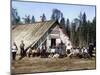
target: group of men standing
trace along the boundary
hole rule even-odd
[[[16,55],[18,48],[15,42],[13,42],[12,49],[12,59],[15,60],[16,60]],[[24,50],[25,45],[23,39],[20,44],[20,54],[21,58],[24,57],[25,53],[25,48]]]

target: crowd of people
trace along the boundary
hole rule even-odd
[[[19,47],[20,49],[20,59],[27,55],[28,53],[28,57],[30,57],[30,55],[33,55],[31,54],[43,57],[49,57],[50,54],[56,56],[54,55],[59,55],[59,57],[63,55],[63,56],[67,56],[72,58],[74,55],[74,57],[77,56],[81,58],[89,58],[93,57],[93,50],[94,50],[96,46],[92,45],[94,44],[89,44],[89,46],[87,47],[78,48],[80,47],[76,48],[74,48],[68,49],[64,51],[65,47],[64,45],[62,46],[61,44],[60,46],[55,48],[51,48],[51,52],[50,53],[46,52],[46,47],[44,44],[41,48],[40,46],[40,49],[36,50],[33,50],[33,48],[29,48],[26,55],[25,46],[25,45],[23,40],[22,40]],[[18,50],[18,48],[15,42],[14,42],[12,46],[12,59],[15,60],[16,60],[16,54]]]
[[[92,54],[95,54],[96,45],[95,47],[91,42],[88,47],[83,47],[79,48],[78,46],[78,48],[74,48],[70,49],[70,53],[67,55],[70,57],[74,56],[78,56],[80,58],[91,58],[96,56]]]

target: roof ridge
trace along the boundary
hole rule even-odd
[[[37,21],[33,23],[25,24],[16,24],[19,25],[29,25],[33,24],[38,23],[50,22],[57,22],[54,20],[49,20],[45,21],[41,22],[43,21]]]

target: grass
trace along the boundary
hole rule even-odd
[[[46,72],[59,71],[63,71],[74,70],[78,70],[91,69],[95,69],[96,68],[95,59],[89,60],[91,59],[77,59],[79,58],[74,59],[76,58],[70,59],[66,57],[67,58],[41,58],[37,57],[31,58],[33,57],[30,58],[26,57],[21,60],[17,60],[13,62],[12,63],[12,72],[15,73],[31,73],[42,72]]]

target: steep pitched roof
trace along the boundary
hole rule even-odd
[[[43,22],[38,22],[30,24],[21,25],[17,25],[14,27],[12,27],[12,42],[15,41],[18,47],[20,45],[20,41],[23,40],[25,44],[25,48],[26,48],[36,43],[45,33],[52,25],[55,25],[53,24],[57,22],[55,21],[47,21]]]

